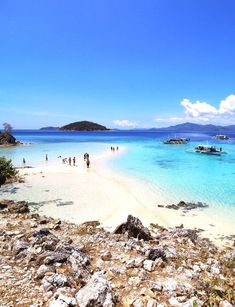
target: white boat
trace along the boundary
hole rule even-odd
[[[178,137],[176,138],[171,138],[164,141],[162,142],[165,144],[186,144],[191,140],[187,138],[182,138]]]
[[[198,153],[210,155],[220,155],[225,154],[227,153],[223,151],[222,147],[219,148],[219,150],[216,146],[212,145],[199,145],[195,147],[195,152]]]
[[[230,138],[228,136],[221,134],[217,135],[214,137],[219,140],[227,140]]]

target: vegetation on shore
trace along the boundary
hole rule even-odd
[[[14,178],[18,173],[18,172],[14,167],[11,161],[12,160],[8,160],[4,157],[0,157],[0,186],[4,184],[7,180],[8,179]]]

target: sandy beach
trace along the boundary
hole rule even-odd
[[[91,167],[87,169],[84,161],[79,160],[74,167],[63,163],[60,159],[49,162],[43,166],[32,168],[19,169],[19,173],[25,178],[25,182],[6,185],[3,191],[3,198],[18,200],[25,200],[31,203],[31,207],[42,214],[70,221],[75,223],[79,223],[91,220],[99,220],[105,228],[111,231],[119,224],[125,220],[129,213],[140,218],[144,224],[155,223],[167,227],[171,227],[178,226],[182,224],[186,227],[202,229],[202,235],[211,239],[219,245],[230,244],[226,237],[233,234],[233,226],[232,222],[227,215],[220,214],[218,215],[214,208],[197,209],[189,211],[185,213],[181,210],[174,210],[166,208],[161,208],[157,205],[165,205],[176,203],[175,198],[171,195],[166,195],[160,190],[146,181],[116,172],[107,167],[106,161],[124,153],[126,149],[121,147],[119,152],[112,153],[108,150],[98,155],[91,157]]]

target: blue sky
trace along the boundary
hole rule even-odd
[[[16,128],[38,128],[49,125],[59,126],[78,120],[91,120],[108,126],[121,128],[165,126],[187,121],[209,123],[234,124],[235,112],[235,1],[189,0],[92,0],[37,0],[0,0],[0,123],[8,121]]]

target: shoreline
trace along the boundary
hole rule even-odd
[[[167,205],[176,203],[172,196],[163,194],[158,188],[145,180],[114,171],[106,165],[106,161],[113,158],[117,155],[125,153],[127,149],[121,146],[118,152],[113,153],[108,150],[91,158],[91,168],[88,170],[80,160],[77,167],[61,164],[52,162],[45,166],[19,169],[19,174],[25,178],[25,183],[9,184],[2,189],[4,192],[2,198],[17,200],[25,200],[29,202],[34,210],[41,214],[58,218],[79,224],[91,220],[99,220],[106,229],[112,231],[114,225],[119,224],[125,220],[127,215],[131,214],[140,218],[147,226],[151,223],[156,223],[165,227],[174,227],[182,224],[186,227],[192,228],[203,229],[201,236],[210,238],[218,246],[229,245],[227,237],[233,235],[230,222],[216,213],[215,208],[195,209],[185,213],[180,210],[174,210],[166,208],[161,208],[157,205]],[[219,238],[223,235],[223,239]]]

